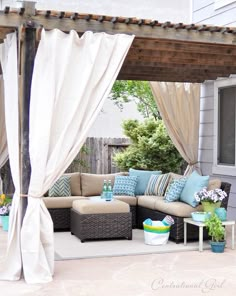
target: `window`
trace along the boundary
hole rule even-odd
[[[223,79],[215,82],[215,105],[214,128],[215,126],[214,158],[213,173],[218,173],[228,175],[232,175],[236,176],[236,77],[231,79]]]
[[[214,7],[215,11],[216,10],[232,3],[236,2],[235,0],[215,0]]]

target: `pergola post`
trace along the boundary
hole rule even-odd
[[[19,42],[20,66],[20,90],[19,95],[20,117],[20,169],[21,181],[20,179],[21,194],[27,196],[29,186],[31,171],[30,159],[29,154],[29,117],[30,97],[32,77],[33,69],[36,50],[36,29],[33,22],[29,21],[24,24],[24,26],[19,28],[21,39]],[[26,7],[26,13],[32,14],[32,12],[35,8],[35,2],[26,2],[25,9]],[[25,213],[27,206],[28,197],[23,197],[23,218]]]

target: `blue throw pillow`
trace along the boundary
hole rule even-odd
[[[137,183],[138,176],[116,176],[115,179],[113,189],[113,195],[122,195],[135,196],[135,190]]]
[[[159,175],[163,172],[159,171],[152,171],[138,170],[130,168],[129,171],[129,176],[134,176],[138,177],[138,180],[137,185],[135,191],[135,195],[144,195],[146,189],[151,175]]]
[[[166,192],[164,196],[164,200],[167,202],[172,202],[176,201],[180,199],[180,196],[184,187],[186,183],[187,179],[186,177],[184,177],[177,179],[173,179],[168,186]]]
[[[193,207],[195,207],[200,203],[195,200],[194,194],[199,191],[208,186],[209,180],[209,176],[200,176],[195,170],[188,178],[185,185],[180,197],[180,201],[182,201],[192,206]]]

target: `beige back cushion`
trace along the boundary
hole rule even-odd
[[[71,191],[71,195],[74,196],[78,196],[82,195],[81,191],[81,187],[80,174],[79,172],[74,172],[76,173],[67,173],[64,175],[68,175],[72,178],[70,179]]]
[[[169,184],[173,179],[179,179],[183,177],[184,176],[179,174],[173,173],[171,171],[170,176]]]
[[[210,180],[209,181],[208,188],[206,189],[211,190],[216,189],[221,187],[221,180],[219,179],[212,179]]]
[[[108,174],[95,174],[81,173],[81,181],[82,195],[85,196],[97,196],[101,195],[102,191],[103,185],[104,180],[111,180],[112,186],[114,185],[115,176],[119,175],[123,175],[124,173],[120,172],[122,173]]]

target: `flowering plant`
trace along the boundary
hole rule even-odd
[[[11,205],[12,199],[8,197],[4,194],[1,194],[0,197],[0,216],[5,216],[9,215],[11,209]]]
[[[207,201],[211,203],[221,202],[227,196],[226,192],[221,189],[215,189],[207,191],[207,188],[203,188],[202,190],[194,194],[194,196],[197,202]]]
[[[8,216],[10,212],[11,208],[11,204],[10,203],[1,207],[0,208],[0,216]]]

